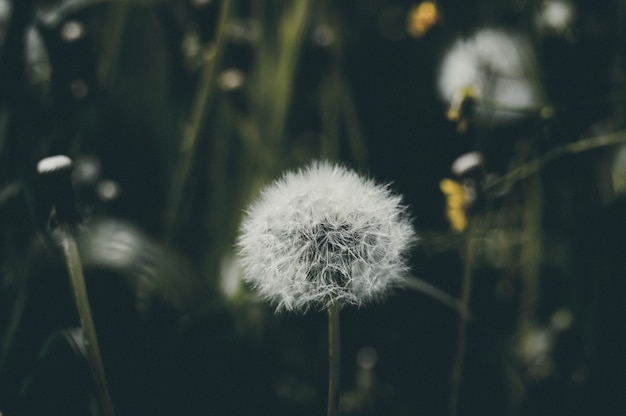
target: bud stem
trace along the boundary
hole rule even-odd
[[[100,398],[103,414],[105,416],[114,416],[114,410],[107,385],[96,333],[87,294],[82,266],[77,245],[70,226],[66,223],[62,223],[60,227],[62,234],[62,242],[63,250],[79,316],[84,338],[86,342],[87,357],[94,380],[96,389]]]
[[[328,308],[329,340],[329,372],[328,395],[328,399],[327,416],[339,416],[340,392],[340,309],[339,305],[336,301]]]
[[[467,321],[462,314],[459,321],[457,347],[452,375],[452,390],[449,405],[449,412],[450,416],[455,416],[457,415],[462,379],[463,370],[465,362],[467,327]],[[461,310],[467,312],[469,308],[471,293],[474,262],[474,256],[473,225],[470,218],[470,223],[466,231],[466,241],[461,292]]]

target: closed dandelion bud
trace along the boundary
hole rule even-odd
[[[237,244],[245,279],[265,298],[281,310],[305,312],[310,309],[324,309],[334,305],[361,305],[380,299],[393,287],[401,283],[407,270],[406,256],[416,237],[401,197],[392,193],[389,187],[361,177],[347,168],[327,162],[316,162],[303,169],[288,173],[263,190],[259,199],[248,209],[242,224]]]
[[[75,199],[71,179],[71,175],[73,168],[73,163],[71,159],[64,155],[58,155],[45,158],[39,161],[37,165],[37,171],[41,178],[47,195],[54,207],[56,217],[59,222],[73,223],[78,219],[78,215],[75,205]]]

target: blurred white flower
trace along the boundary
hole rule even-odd
[[[540,11],[537,17],[537,23],[545,30],[550,30],[561,33],[564,32],[572,26],[576,18],[576,11],[573,4],[568,0],[548,0],[550,1],[545,1],[541,4]]]
[[[326,308],[333,304],[359,306],[378,299],[402,282],[407,268],[405,261],[409,249],[416,237],[401,197],[392,193],[389,187],[361,177],[347,168],[327,162],[316,162],[303,169],[288,173],[263,190],[261,196],[249,209],[243,221],[237,244],[245,279],[267,300],[281,310],[305,312],[312,308]]]
[[[528,39],[524,35],[493,28],[482,28],[468,38],[457,40],[446,53],[442,61],[439,75],[438,86],[442,98],[451,103],[459,92],[469,87],[473,90],[479,107],[477,117],[487,119],[493,122],[506,122],[515,120],[521,117],[525,111],[541,105],[543,101],[543,92],[538,82],[538,68],[535,55]]]

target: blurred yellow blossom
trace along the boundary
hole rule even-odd
[[[447,178],[440,181],[440,188],[446,198],[446,216],[453,230],[460,233],[465,230],[467,223],[466,209],[468,205],[468,201],[465,187],[461,184],[453,180]]]
[[[407,31],[413,38],[419,38],[425,35],[430,29],[433,26],[439,21],[440,17],[439,11],[435,3],[430,1],[426,1],[410,9],[408,16]]]

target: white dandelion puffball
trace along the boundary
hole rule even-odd
[[[528,114],[526,110],[535,108],[543,103],[543,91],[536,79],[539,79],[537,59],[530,40],[523,34],[491,28],[482,28],[466,39],[458,39],[446,53],[442,61],[439,73],[438,88],[443,99],[449,102],[453,101],[455,95],[464,88],[473,87],[479,106],[476,116],[480,119],[498,123],[505,123],[517,120]]]
[[[392,194],[388,185],[381,185],[360,176],[345,167],[327,162],[316,162],[296,172],[289,172],[263,190],[261,196],[247,211],[241,227],[237,245],[245,279],[267,300],[276,306],[277,311],[283,310],[304,312],[313,308],[324,309],[333,304],[359,306],[381,298],[393,287],[402,283],[407,267],[405,262],[409,249],[416,237],[401,196]]]

